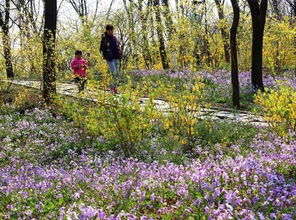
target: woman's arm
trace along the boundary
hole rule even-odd
[[[100,52],[103,53],[105,51],[106,47],[105,43],[106,45],[105,40],[106,42],[105,36],[102,36],[101,42],[100,45]]]

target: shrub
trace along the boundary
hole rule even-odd
[[[108,140],[112,140],[119,143],[121,150],[124,152],[125,156],[130,156],[136,153],[137,149],[136,149],[144,140],[146,138],[150,136],[154,125],[153,121],[155,121],[157,117],[157,113],[150,100],[147,105],[143,106],[138,102],[137,91],[132,91],[129,87],[124,94],[120,96],[116,96],[102,91],[98,91],[98,101],[93,104],[81,105],[80,103],[67,100],[56,99],[57,103],[61,105],[62,109],[62,112],[72,119],[73,119],[76,125],[83,127],[85,130],[93,135],[103,135]]]
[[[20,89],[18,90],[17,90],[14,98],[13,105],[15,108],[21,112],[23,112],[28,109],[33,109],[33,108],[38,106],[41,102],[41,98],[40,94],[33,93],[31,90],[27,89]]]
[[[280,84],[277,89],[271,89],[264,92],[259,92],[255,98],[255,102],[262,106],[264,113],[264,117],[275,131],[282,135],[287,133],[289,129],[296,131],[296,92],[294,88],[286,84]]]
[[[130,80],[126,86],[120,88],[121,96],[115,96],[107,92],[102,91],[98,91],[97,102],[94,104],[83,105],[77,102],[69,101],[58,99],[56,101],[62,108],[63,113],[75,121],[76,125],[81,126],[93,135],[103,135],[107,140],[111,140],[119,143],[120,149],[124,151],[125,156],[138,155],[142,152],[141,146],[145,149],[150,145],[152,138],[161,133],[178,142],[185,147],[194,133],[194,127],[198,121],[196,117],[199,111],[201,103],[200,101],[203,94],[203,84],[197,80],[193,85],[184,85],[183,92],[176,92],[175,88],[160,83],[158,86],[152,86],[150,81],[136,85],[134,90]],[[167,100],[168,107],[167,111],[159,110],[155,102],[158,96]],[[139,99],[141,97],[148,96],[145,101],[144,99],[145,104],[141,103]]]
[[[42,102],[41,95],[37,93],[30,89],[20,87],[6,84],[2,83],[4,84],[0,84],[0,113],[7,113],[11,111],[17,111],[23,114],[25,110],[34,108],[34,107],[38,106]]]

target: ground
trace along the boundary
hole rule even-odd
[[[123,105],[123,109],[110,107],[108,112],[102,112],[103,108],[84,103],[89,108],[81,109],[79,100],[68,98],[62,99],[66,106],[56,105],[49,108],[44,106],[35,90],[26,90],[21,87],[12,87],[9,93],[1,96],[2,104],[0,118],[0,219],[29,219],[33,218],[56,219],[205,219],[296,219],[296,140],[293,130],[283,136],[268,128],[230,120],[214,120],[206,119],[195,122],[188,140],[187,133],[172,127],[168,129],[161,123],[165,118],[155,122],[148,130],[138,127],[147,123],[127,106]],[[122,126],[120,131],[129,136],[132,145],[127,144],[125,137],[116,139],[118,132],[113,124]],[[135,133],[142,132],[147,136],[133,135],[124,129],[127,120],[127,127]],[[101,128],[110,120],[109,127],[114,134]],[[111,117],[114,111],[121,116],[117,122]],[[223,92],[218,83],[211,87]],[[84,117],[74,114],[74,110],[80,110]],[[89,119],[92,110],[98,118]],[[127,156],[126,149],[133,150],[131,155]],[[82,119],[88,122],[84,125]]]

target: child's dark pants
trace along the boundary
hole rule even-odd
[[[74,81],[78,86],[78,88],[79,92],[83,91],[85,89],[85,85],[87,81],[87,79],[85,78],[80,77],[76,77],[75,76]]]

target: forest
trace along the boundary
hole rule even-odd
[[[296,0],[54,0],[0,0],[0,219],[176,219],[258,219],[262,220],[277,219],[291,220],[296,218]]]

